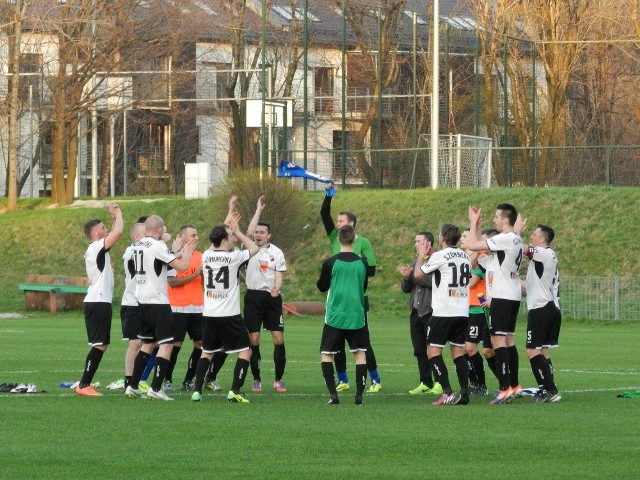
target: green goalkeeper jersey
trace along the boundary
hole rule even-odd
[[[323,292],[327,292],[325,323],[335,328],[350,330],[355,330],[365,326],[365,309],[364,296],[367,286],[366,263],[361,257],[351,252],[341,252],[324,261],[322,265],[320,277],[317,283],[318,289]]]

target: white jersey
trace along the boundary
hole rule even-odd
[[[125,287],[122,298],[121,305],[124,306],[137,306],[138,304],[135,296],[136,282],[132,279],[135,275],[135,263],[133,258],[134,248],[134,244],[130,244],[125,250],[123,257],[123,264],[125,275]]]
[[[421,265],[421,270],[426,274],[433,272],[432,283],[432,302],[433,316],[442,317],[468,317],[469,311],[469,281],[471,277],[471,266],[470,261],[466,253],[457,247],[448,247],[434,253],[425,264]]]
[[[246,250],[240,250],[236,249],[232,251],[216,250],[212,247],[204,252],[202,259],[202,270],[204,277],[204,308],[203,315],[211,317],[226,317],[240,314],[240,296],[238,274],[241,265],[250,258],[250,252]]]
[[[490,298],[494,298],[520,301],[521,297],[521,291],[519,273],[523,255],[523,243],[521,237],[514,232],[500,233],[491,238],[486,240],[488,247],[493,253],[493,257],[488,269],[486,282],[488,287]]]
[[[266,247],[262,247],[257,254],[249,259],[246,271],[246,283],[247,289],[269,291],[273,288],[275,284],[276,272],[286,272],[286,267],[285,258],[283,253],[279,248],[272,244],[268,243]]]
[[[108,251],[105,247],[105,239],[101,239],[91,243],[84,254],[86,271],[88,279],[89,285],[87,294],[84,300],[86,302],[100,302],[111,303],[113,294],[114,284],[114,277],[110,257]]]
[[[176,259],[175,254],[171,253],[165,243],[152,237],[147,236],[135,245],[133,255],[135,266],[135,274],[134,279],[136,283],[135,295],[139,304],[169,304],[167,289],[167,265]]]
[[[527,291],[527,306],[529,310],[543,307],[553,301],[555,304],[558,269],[558,262],[555,252],[550,248],[528,246],[528,255],[531,259],[528,267],[526,279]]]

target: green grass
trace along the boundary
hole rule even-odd
[[[543,222],[554,227],[562,275],[633,276],[640,269],[640,256],[628,254],[635,240],[640,199],[637,188],[583,188],[378,191],[340,191],[334,200],[333,213],[349,209],[358,215],[358,231],[371,240],[378,260],[378,273],[370,283],[372,333],[384,387],[380,394],[366,396],[364,408],[354,407],[348,394],[339,408],[328,407],[317,354],[322,319],[287,317],[288,394],[249,394],[251,405],[228,405],[222,395],[208,395],[202,404],[192,405],[187,395],[177,394],[175,403],[130,402],[119,392],[108,392],[102,399],[80,398],[56,385],[62,381],[77,381],[87,349],[81,312],[31,313],[23,319],[0,319],[0,382],[33,382],[47,392],[30,396],[0,395],[2,426],[0,437],[0,478],[190,478],[206,476],[254,478],[492,478],[506,474],[520,478],[640,477],[637,459],[639,401],[615,398],[617,391],[640,388],[636,343],[638,323],[564,322],[560,348],[553,356],[563,400],[557,405],[535,405],[523,399],[510,406],[490,406],[476,399],[467,407],[430,407],[430,398],[405,394],[418,383],[409,337],[405,295],[400,292],[396,266],[413,260],[413,233],[427,228],[435,233],[442,222],[465,224],[468,204],[483,207],[486,226],[490,226],[495,204],[513,202],[532,225]],[[84,275],[82,256],[87,245],[80,228],[88,218],[105,218],[106,209],[83,207],[48,209],[44,200],[19,201],[19,211],[0,215],[0,312],[23,311],[23,298],[16,286],[30,273]],[[274,244],[282,234],[297,237],[296,247],[286,253],[289,267],[283,290],[285,301],[323,299],[314,286],[321,260],[328,255],[328,244],[318,217],[322,192],[309,192],[309,227],[302,232],[274,232]],[[183,223],[193,223],[201,233],[200,249],[207,248],[206,236],[212,224],[222,220],[227,199],[189,201],[175,197],[146,202],[139,199],[119,199],[125,216],[125,231],[140,214],[161,214],[172,232]],[[112,330],[113,343],[95,377],[105,385],[121,376],[125,344],[119,341],[119,318],[116,312]],[[128,242],[124,239],[111,251],[116,270],[116,307],[123,288],[120,258]],[[526,360],[522,355],[520,368],[523,385],[534,383]],[[265,377],[269,377],[271,349],[263,349]],[[175,375],[180,380],[189,351],[185,348]],[[219,379],[228,387],[232,362],[228,362]],[[520,330],[517,345],[522,346],[523,334]]]
[[[372,333],[384,389],[378,394],[366,394],[364,408],[352,405],[352,391],[341,396],[341,406],[326,406],[327,395],[320,371],[318,347],[322,323],[321,317],[286,318],[287,394],[277,394],[269,388],[256,395],[245,386],[250,405],[228,404],[222,394],[207,394],[201,404],[193,404],[186,394],[177,393],[175,403],[125,399],[121,391],[106,391],[103,398],[82,398],[58,386],[59,381],[77,381],[87,349],[82,315],[78,312],[63,313],[53,318],[40,313],[17,319],[0,319],[0,382],[34,382],[45,392],[32,395],[0,394],[2,417],[0,460],[2,478],[196,478],[204,476],[240,478],[493,478],[505,471],[518,478],[639,478],[640,468],[637,461],[639,400],[616,399],[618,391],[640,388],[636,343],[638,323],[564,322],[560,349],[552,354],[563,399],[559,404],[536,405],[523,398],[509,405],[489,406],[486,399],[475,399],[466,407],[431,407],[432,396],[411,396],[406,393],[417,384],[417,372],[409,338],[406,311],[392,316],[373,311],[371,317]],[[95,379],[105,385],[121,376],[125,344],[116,340],[105,356]],[[267,383],[272,374],[271,345],[267,335],[263,349],[263,378]],[[521,350],[520,378],[523,385],[532,386],[533,377]],[[230,357],[218,378],[228,388],[233,362]],[[185,348],[176,367],[175,380],[181,380],[188,354]],[[115,318],[111,336],[118,338],[119,320]],[[451,362],[447,359],[454,386],[456,382]],[[522,345],[523,331],[518,332],[518,344]],[[497,387],[489,373],[490,388]]]

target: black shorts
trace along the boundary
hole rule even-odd
[[[560,333],[561,316],[560,311],[553,302],[550,302],[542,308],[533,309],[528,312],[526,349],[537,349],[554,347],[558,347],[559,331]]]
[[[84,313],[88,342],[90,346],[106,345],[110,345],[110,335],[112,316],[112,304],[104,302],[84,302]]]
[[[173,343],[173,315],[169,304],[139,304],[141,320],[141,328],[137,338],[142,339],[144,343],[150,343],[155,342],[159,344]]]
[[[196,342],[202,340],[202,330],[203,326],[202,317],[202,313],[193,313],[173,312],[174,332],[174,342],[183,342],[188,332],[190,340]]]
[[[477,344],[483,341],[485,332],[488,329],[487,324],[486,315],[483,313],[469,313],[468,322],[468,326],[465,341],[471,343]]]
[[[132,306],[122,305],[120,308],[120,313],[122,329],[123,339],[127,341],[134,340],[138,340],[138,334],[140,333],[141,321],[140,312],[138,306]]]
[[[442,317],[432,316],[429,322],[427,343],[431,346],[444,347],[448,341],[451,345],[463,347],[464,346],[466,334],[468,326],[468,317]]]
[[[203,316],[202,349],[204,353],[214,353],[223,350],[227,353],[235,353],[249,349],[250,345],[249,335],[243,319],[239,314],[234,316],[220,317],[213,317]]]
[[[350,352],[362,351],[366,351],[369,343],[369,336],[366,327],[354,330],[340,329],[324,324],[321,340],[320,351],[321,354],[329,354],[334,355],[343,350],[345,341],[349,344]]]
[[[511,300],[496,298],[492,298],[490,306],[490,334],[493,336],[511,336],[515,335],[516,324],[518,313],[520,306],[520,301]]]
[[[247,290],[244,299],[244,320],[247,328],[250,333],[260,332],[262,328],[269,331],[284,331],[284,321],[282,313],[282,298],[279,294],[277,297],[272,297],[270,292],[258,290]]]

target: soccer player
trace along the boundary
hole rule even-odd
[[[425,264],[424,258],[428,250],[425,244],[419,245],[418,256],[414,270],[414,277],[418,280],[434,271],[432,301],[433,313],[429,323],[427,353],[435,379],[442,385],[443,392],[433,405],[465,405],[469,403],[468,377],[469,372],[467,363],[464,356],[465,352],[464,345],[468,322],[469,304],[469,282],[471,275],[471,265],[467,254],[456,246],[461,236],[460,228],[451,224],[443,224],[440,230],[439,239],[441,250],[434,253]],[[448,341],[460,386],[460,396],[454,393],[449,382],[448,371],[442,357],[442,350]]]
[[[323,262],[317,288],[322,292],[327,292],[325,321],[320,346],[321,368],[330,397],[328,404],[335,405],[340,403],[334,376],[333,357],[339,350],[344,350],[345,340],[349,345],[350,350],[354,355],[356,366],[356,387],[355,404],[361,405],[366,381],[366,358],[365,353],[368,342],[365,318],[365,294],[367,286],[367,270],[366,261],[354,253],[353,246],[356,239],[355,228],[351,225],[342,225],[338,231],[337,239],[341,246],[339,252]]]
[[[276,246],[270,243],[271,235],[271,229],[268,223],[260,222],[261,215],[266,205],[264,195],[258,199],[256,210],[247,230],[247,237],[252,238],[260,250],[256,255],[251,257],[247,263],[245,281],[247,288],[244,299],[244,318],[250,337],[252,354],[251,359],[251,369],[254,379],[252,390],[257,393],[262,390],[260,367],[261,356],[260,351],[260,328],[270,331],[274,346],[273,357],[275,369],[274,390],[280,393],[286,392],[286,388],[283,378],[286,362],[286,353],[284,341],[284,319],[282,313],[282,299],[280,291],[283,283],[283,275],[286,270],[286,264],[283,252]]]
[[[134,279],[135,275],[135,264],[133,256],[135,245],[144,238],[146,231],[143,223],[136,223],[131,227],[130,234],[132,242],[125,250],[123,257],[123,263],[125,275],[125,287],[121,302],[121,306],[120,311],[123,340],[128,341],[128,345],[125,355],[125,376],[123,386],[118,388],[126,388],[129,384],[133,371],[135,358],[143,342],[138,337],[141,325],[140,314],[137,301],[135,294],[136,283]]]
[[[121,236],[123,232],[123,219],[121,210],[116,203],[110,203],[107,208],[113,219],[112,230],[108,232],[103,222],[97,218],[84,223],[84,232],[90,243],[84,255],[87,275],[89,283],[88,291],[84,301],[84,313],[88,342],[91,347],[85,361],[83,374],[78,385],[75,390],[78,395],[85,396],[103,396],[91,386],[91,382],[98,368],[104,353],[109,346],[112,315],[112,300],[114,285],[114,276],[109,251]]]
[[[487,272],[487,281],[490,299],[490,333],[499,380],[499,388],[490,404],[509,403],[522,389],[518,381],[518,354],[514,339],[517,317],[520,305],[521,291],[519,273],[523,255],[523,241],[513,228],[518,216],[514,205],[504,203],[497,205],[493,220],[495,227],[500,233],[492,238],[482,239],[480,229],[482,217],[481,209],[469,207],[470,234],[467,245],[470,250],[477,251],[490,250],[494,253]]]
[[[486,379],[483,360],[478,350],[478,344],[483,340],[485,332],[488,328],[485,307],[487,297],[485,279],[485,271],[478,265],[478,258],[484,253],[467,251],[466,244],[471,229],[467,228],[462,232],[461,247],[468,254],[471,264],[471,277],[469,285],[469,321],[465,344],[465,355],[469,368],[469,375],[471,383],[470,394],[474,396],[487,396]]]
[[[211,246],[203,255],[204,297],[202,353],[197,365],[194,391],[191,401],[201,401],[204,380],[214,354],[223,350],[228,354],[236,353],[238,355],[234,370],[232,385],[227,397],[228,402],[241,403],[250,403],[240,392],[250,364],[251,353],[249,335],[240,311],[240,295],[238,277],[238,271],[241,265],[246,262],[259,251],[259,247],[239,230],[238,222],[241,216],[236,212],[226,219],[228,224],[214,227],[209,236]],[[246,249],[240,250],[235,248],[238,238]]]
[[[340,250],[341,246],[337,238],[338,229],[344,225],[351,225],[355,231],[357,220],[356,216],[350,212],[340,212],[334,225],[331,214],[331,196],[325,195],[320,214],[327,235],[330,239],[332,255],[337,254]],[[370,340],[370,333],[368,325],[367,313],[369,309],[368,294],[365,290],[365,324],[367,335],[369,339],[366,352],[366,361],[371,381],[368,393],[378,393],[382,387],[380,377],[377,370],[377,361]],[[357,235],[353,245],[353,252],[363,257],[367,264],[367,277],[374,277],[376,270],[376,260],[370,242],[363,236]],[[343,348],[334,357],[335,365],[339,381],[336,391],[341,392],[349,389],[348,377],[346,370],[346,355]],[[327,192],[334,186],[332,182],[325,187]]]
[[[415,280],[414,275],[415,261],[409,265],[398,266],[398,271],[402,275],[401,282],[402,291],[410,294],[409,300],[410,318],[410,335],[415,356],[417,361],[420,383],[416,388],[408,392],[413,395],[427,393],[442,395],[442,387],[438,382],[434,383],[432,379],[431,368],[427,355],[427,339],[428,323],[432,313],[431,301],[432,297],[432,274],[428,274],[422,280]],[[428,248],[424,260],[427,261],[434,252],[433,247],[435,239],[432,233],[424,231],[416,234],[414,240],[416,252],[422,244],[427,244]]]
[[[143,343],[135,359],[133,373],[129,384],[125,391],[125,395],[131,398],[142,397],[142,393],[138,387],[143,372],[156,343],[159,349],[154,364],[152,384],[146,398],[168,401],[173,399],[167,396],[162,387],[171,356],[173,340],[173,320],[167,292],[167,266],[179,272],[186,271],[196,242],[175,242],[174,247],[181,245],[180,252],[172,253],[162,239],[166,231],[163,219],[156,215],[150,215],[145,222],[146,236],[135,245],[133,256],[135,266],[136,296],[141,316],[141,327],[139,335]],[[176,257],[180,254],[181,258]]]
[[[172,269],[167,272],[168,290],[169,301],[172,309],[174,326],[174,342],[166,378],[163,388],[165,391],[172,390],[173,372],[180,351],[187,333],[193,343],[193,348],[188,360],[186,373],[182,382],[181,391],[193,390],[193,380],[197,363],[202,353],[202,321],[203,299],[202,264],[202,253],[194,249],[188,267],[184,272],[177,272]],[[192,225],[185,225],[180,227],[178,237],[184,242],[194,242],[196,245],[199,239],[197,229]]]
[[[561,320],[560,308],[556,305],[558,278],[558,261],[555,253],[550,246],[555,236],[554,231],[551,227],[539,223],[531,236],[531,243],[526,250],[526,256],[530,259],[526,279],[526,296],[528,311],[526,350],[534,377],[542,389],[538,391],[534,398],[536,403],[549,403],[558,402],[561,398],[553,378],[551,365],[548,359],[548,348],[557,347]]]

